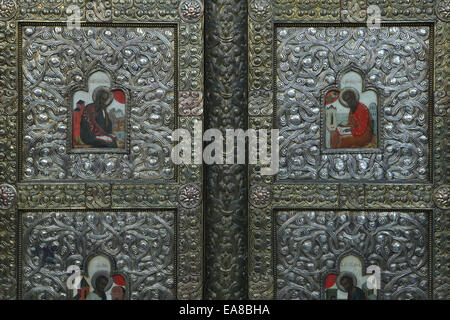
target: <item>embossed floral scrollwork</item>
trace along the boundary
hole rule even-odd
[[[117,270],[124,273],[131,282],[128,288],[131,300],[162,299],[173,299],[175,295],[174,262],[174,243],[175,212],[169,211],[110,212],[106,211],[80,212],[23,212],[23,250],[24,254],[23,263],[23,299],[69,299],[69,293],[66,287],[66,282],[68,275],[65,271],[69,265],[77,265],[82,267],[90,256],[103,252],[114,257]],[[51,253],[51,260],[46,254]]]
[[[277,29],[277,78],[276,91],[277,124],[280,129],[280,168],[277,178],[281,180],[334,180],[363,179],[397,181],[418,180],[425,181],[429,178],[430,162],[428,157],[430,133],[428,108],[430,92],[429,81],[431,77],[429,65],[430,48],[428,44],[432,41],[432,32],[428,26],[391,26],[373,30],[356,27],[323,28],[309,27],[281,27]],[[379,131],[384,142],[380,153],[371,153],[328,155],[320,153],[321,126],[322,94],[328,86],[340,81],[342,72],[357,65],[364,77],[364,83],[380,91],[381,123]],[[367,47],[361,43],[370,43]]]
[[[340,255],[353,251],[358,253],[365,261],[366,266],[377,265],[383,270],[380,298],[388,300],[395,299],[426,299],[430,288],[429,277],[429,255],[428,212],[374,212],[316,211],[279,211],[276,218],[277,232],[277,299],[319,299],[325,296],[322,276],[338,268]]]
[[[96,183],[92,184],[86,184],[86,208],[107,208],[111,206],[111,186],[106,183]]]
[[[203,111],[203,93],[200,91],[179,91],[179,114],[185,116],[198,116],[202,115]]]
[[[366,11],[367,4],[363,1],[355,0],[346,0],[343,4],[343,9],[341,13],[342,15],[343,20],[347,22],[364,22],[367,14]]]
[[[88,21],[95,22],[101,22],[110,21],[112,17],[111,2],[112,1],[101,1],[95,0],[97,1],[88,1],[86,4],[86,17]]]
[[[172,179],[174,175],[174,166],[170,159],[170,150],[172,143],[169,134],[174,127],[175,91],[174,87],[175,65],[174,49],[175,43],[175,30],[171,27],[120,28],[108,27],[82,27],[80,31],[72,30],[62,26],[26,26],[23,30],[22,54],[23,106],[23,160],[22,167],[24,180],[42,179],[160,179]],[[112,86],[119,85],[127,90],[129,94],[128,111],[126,115],[130,128],[129,154],[109,153],[102,154],[70,153],[67,149],[67,139],[70,139],[70,122],[72,97],[70,88],[85,86],[91,74],[98,69],[110,76]]]
[[[251,116],[258,116],[262,115],[267,116],[272,114],[273,108],[272,100],[273,94],[271,91],[265,90],[253,90],[249,92],[249,96],[248,111]]]
[[[184,185],[179,189],[178,196],[178,201],[181,206],[188,209],[194,208],[200,205],[202,198],[202,191],[200,186],[194,183],[190,183],[185,185]]]
[[[435,12],[437,17],[443,21],[448,22],[450,21],[450,1],[448,0],[438,0],[435,5]]]

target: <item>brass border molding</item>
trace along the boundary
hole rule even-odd
[[[7,210],[14,206],[16,204],[17,200],[17,192],[14,186],[13,186],[9,184],[4,184],[0,185],[0,209],[3,210]]]

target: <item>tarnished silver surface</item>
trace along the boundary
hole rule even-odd
[[[432,252],[429,257],[433,264],[433,299],[449,299],[448,262],[448,210],[438,208],[446,199],[439,186],[448,184],[448,74],[448,0],[423,0],[412,2],[402,0],[382,1],[358,0],[362,10],[374,3],[380,7],[383,21],[397,22],[435,21],[434,74],[434,109],[433,138],[427,134],[433,153],[426,156],[416,155],[414,149],[407,149],[406,157],[432,157],[433,184],[420,184],[430,179],[418,171],[422,166],[430,168],[432,163],[398,166],[418,173],[421,177],[404,180],[397,177],[380,179],[369,177],[370,184],[357,183],[362,176],[358,166],[367,158],[368,168],[381,162],[364,154],[355,162],[337,157],[335,163],[311,160],[324,165],[319,170],[341,167],[340,158],[346,165],[355,167],[356,175],[339,182],[339,177],[313,178],[288,178],[274,185],[270,177],[261,178],[257,168],[252,168],[249,179],[251,185],[262,182],[270,186],[274,192],[271,204],[263,208],[250,207],[248,235],[249,251],[249,277],[247,282],[246,257],[246,213],[242,211],[247,205],[245,170],[237,166],[213,167],[206,187],[210,196],[207,225],[210,244],[206,259],[209,277],[203,278],[202,208],[186,209],[180,205],[178,211],[177,298],[201,298],[203,281],[207,283],[206,298],[245,297],[248,281],[250,298],[272,298],[274,290],[274,262],[271,238],[273,233],[272,208],[306,208],[342,210],[342,207],[372,209],[387,211],[415,209],[433,209],[434,228]],[[27,120],[16,112],[20,90],[16,85],[20,51],[17,41],[20,37],[16,21],[60,21],[63,26],[68,18],[67,7],[73,4],[80,6],[82,21],[98,21],[114,23],[137,21],[141,23],[170,21],[179,23],[179,41],[177,45],[179,56],[179,92],[202,92],[217,109],[211,109],[211,127],[221,122],[235,125],[246,118],[235,114],[247,100],[235,92],[244,92],[246,73],[246,40],[240,39],[248,34],[237,21],[245,21],[247,2],[249,7],[249,111],[251,128],[272,128],[272,64],[274,56],[273,22],[345,22],[364,12],[352,10],[353,17],[343,12],[352,8],[353,0],[285,0],[217,1],[206,3],[210,8],[205,20],[212,22],[207,32],[209,62],[206,66],[209,88],[220,88],[213,92],[203,91],[203,19],[193,22],[181,20],[179,6],[181,0],[172,1],[26,0],[0,0],[0,115],[0,183],[17,184],[17,170],[21,171],[19,180],[26,180],[17,160],[24,148],[15,142],[19,134],[17,124],[19,118]],[[72,184],[69,177],[57,183],[38,183],[34,177],[29,184],[18,184],[19,202],[17,207],[0,211],[0,299],[16,299],[16,281],[22,275],[16,264],[22,261],[15,255],[23,249],[16,241],[21,228],[16,228],[16,217],[31,208],[48,209],[61,212],[65,209],[80,210],[90,206],[97,209],[112,206],[125,212],[131,208],[176,208],[179,186],[193,182],[202,184],[202,166],[179,166],[178,183],[156,184],[140,181],[137,185],[119,176],[116,183],[95,184],[74,176],[78,183]],[[416,130],[411,139],[412,124],[395,120],[402,125],[393,128],[404,144],[420,138],[422,130]],[[179,113],[178,126],[189,129],[197,115]],[[406,292],[396,298],[415,298],[421,296]],[[106,11],[92,10],[101,3],[107,4]],[[317,180],[324,183],[299,184],[300,180]],[[383,159],[383,170],[391,167],[391,161]],[[343,57],[356,58],[351,51],[343,53]],[[385,87],[397,87],[389,82],[386,76]],[[41,176],[39,180],[49,182],[50,176]],[[407,67],[413,71],[417,64],[411,63]],[[426,108],[431,117],[433,105]],[[310,165],[311,158],[305,158],[306,166]],[[324,24],[330,30],[336,26]],[[312,36],[312,42],[320,40]],[[106,23],[101,28],[110,28]],[[398,257],[393,252],[389,257]],[[401,182],[396,184],[379,182]],[[431,37],[425,45],[431,44]]]
[[[91,183],[86,185],[85,189],[86,195],[86,207],[92,209],[111,208],[111,185],[106,183]]]
[[[384,211],[377,212],[317,211],[278,211],[276,215],[277,295],[278,299],[324,299],[323,275],[331,271],[337,271],[337,259],[350,252],[355,252],[363,257],[365,266],[376,265],[381,268],[381,287],[378,299],[430,299],[429,230],[429,212],[407,212]]]
[[[343,0],[341,13],[341,17],[343,21],[348,22],[365,22],[367,18],[367,3],[366,1],[356,0]]]
[[[173,265],[173,284],[168,295],[158,289],[136,289],[140,299],[160,298],[198,299],[202,297],[203,275],[202,205],[189,210],[177,205],[177,191],[181,185],[202,182],[202,165],[174,167],[169,161],[168,145],[170,131],[177,127],[193,129],[193,119],[202,120],[202,116],[188,117],[176,117],[179,91],[203,92],[203,19],[187,23],[181,20],[178,9],[181,1],[170,1],[28,0],[24,1],[0,1],[0,47],[0,182],[18,186],[19,200],[17,207],[0,211],[0,272],[3,276],[0,282],[0,299],[16,299],[24,296],[23,265],[23,241],[17,241],[23,235],[16,219],[32,209],[36,217],[44,217],[51,209],[54,213],[89,215],[91,208],[99,217],[101,212],[109,212],[116,217],[122,212],[135,214],[137,209],[166,208],[177,215],[177,224],[173,221],[172,229],[178,231],[177,244],[173,243],[172,254],[177,253],[177,263]],[[69,152],[60,148],[70,142],[71,92],[85,88],[88,74],[99,69],[109,75],[113,83],[125,91],[129,110],[129,147],[126,154],[93,154],[89,156],[75,156],[76,160],[70,159]],[[76,22],[75,10],[67,10],[72,4],[79,8],[81,24],[81,30],[68,31],[66,22]],[[62,273],[57,276],[52,275],[53,283],[62,283],[68,274]],[[26,176],[27,157],[35,171]],[[25,143],[22,139],[32,131],[34,137]],[[155,264],[159,263],[157,256],[148,256]],[[34,28],[27,36],[24,32],[27,27]],[[52,146],[49,151],[45,150],[44,144]],[[144,287],[152,287],[151,283],[144,283]],[[117,241],[124,243],[128,240],[124,238]],[[41,295],[30,293],[29,297]]]
[[[112,1],[90,0],[91,1],[86,1],[86,20],[90,22],[103,22],[110,21],[112,18]]]
[[[249,91],[249,98],[248,109],[249,115],[254,116],[267,116],[272,114],[273,110],[273,92],[271,91],[257,90]]]
[[[173,27],[133,27],[117,28],[113,26],[98,27],[82,25],[81,30],[69,30],[64,26],[48,27],[29,25],[23,27],[21,34],[23,41],[21,52],[22,58],[22,78],[23,140],[22,179],[26,181],[32,180],[117,179],[174,179],[174,166],[170,159],[170,130],[174,128],[176,60],[175,55],[175,31]],[[68,96],[73,88],[85,87],[89,76],[95,70],[103,71],[111,77],[112,87],[119,85],[129,92],[130,100],[126,102],[129,109],[130,137],[129,154],[68,154],[66,143],[71,128],[69,118],[72,111],[72,97]]]
[[[450,300],[450,275],[449,271],[450,265],[450,245],[448,239],[449,237],[450,211],[446,210],[434,209],[434,231],[433,254],[433,272],[434,270],[433,279],[433,299],[446,300]]]
[[[49,185],[41,184],[20,184],[18,187],[19,192],[18,207],[20,209],[63,209],[84,209],[86,205],[85,184],[73,184],[65,183],[63,184],[53,184]]]
[[[280,169],[277,180],[349,180],[406,181],[410,180],[427,181],[430,173],[429,152],[429,93],[430,79],[429,68],[431,32],[430,27],[393,26],[370,30],[362,27],[289,27],[281,26],[276,29],[277,45],[276,85],[277,103],[277,126],[280,130]],[[380,146],[382,154],[370,154],[363,152],[354,154],[326,155],[320,153],[321,124],[320,120],[321,96],[327,86],[335,84],[339,72],[353,66],[362,70],[365,83],[369,86],[376,87],[382,96],[381,112],[378,116],[384,143]]]
[[[249,1],[249,15],[253,20],[258,21],[264,21],[269,19],[272,15],[272,4],[270,0],[253,0]]]
[[[159,211],[145,212],[107,211],[101,212],[22,212],[23,234],[22,238],[23,260],[22,299],[71,299],[71,292],[67,288],[66,282],[70,274],[65,271],[69,265],[75,265],[83,269],[86,260],[90,255],[104,253],[114,257],[117,269],[128,277],[131,287],[128,288],[131,300],[144,299],[175,299],[175,271],[174,267],[175,233],[175,211]]]

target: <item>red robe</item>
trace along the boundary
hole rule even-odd
[[[359,148],[364,147],[371,142],[373,138],[372,129],[372,119],[369,111],[367,107],[362,103],[358,102],[357,108],[353,114],[349,111],[348,120],[349,125],[352,125],[351,131],[351,135],[341,135],[337,128],[331,137],[331,148]]]
[[[354,137],[359,137],[363,135],[367,129],[369,125],[370,115],[369,116],[370,113],[366,105],[363,104],[359,102],[356,110],[353,114],[349,113],[349,119],[351,115],[356,125],[357,126],[351,129],[352,135]]]
[[[77,103],[77,107],[76,108],[73,112],[73,121],[72,138],[73,146],[74,146],[81,143],[80,138],[80,132],[81,120],[82,116],[85,106],[85,102],[81,100],[80,99]]]

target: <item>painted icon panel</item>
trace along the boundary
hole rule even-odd
[[[352,254],[348,254],[343,257],[339,265],[339,273],[329,273],[325,278],[324,284],[325,294],[325,300],[377,300],[377,296],[378,290],[377,286],[373,286],[370,280],[372,275],[365,274],[364,264],[361,258]]]
[[[378,96],[375,90],[367,90],[363,91],[363,80],[361,75],[354,71],[349,71],[342,76],[339,85],[339,89],[328,90],[325,95],[326,128],[325,133],[325,149],[377,149],[378,105]]]
[[[81,150],[87,152],[94,148],[115,149],[125,149],[127,140],[127,122],[126,95],[123,89],[115,89],[111,88],[111,82],[108,75],[104,72],[99,71],[94,73],[89,77],[88,84],[88,92],[81,90],[74,93],[73,97],[72,130],[72,148]]]
[[[113,258],[105,254],[97,254],[90,258],[87,264],[87,268],[79,280],[77,287],[73,289],[73,300],[127,300],[127,296],[129,289],[127,286],[127,280],[125,275],[113,270],[114,263]]]

